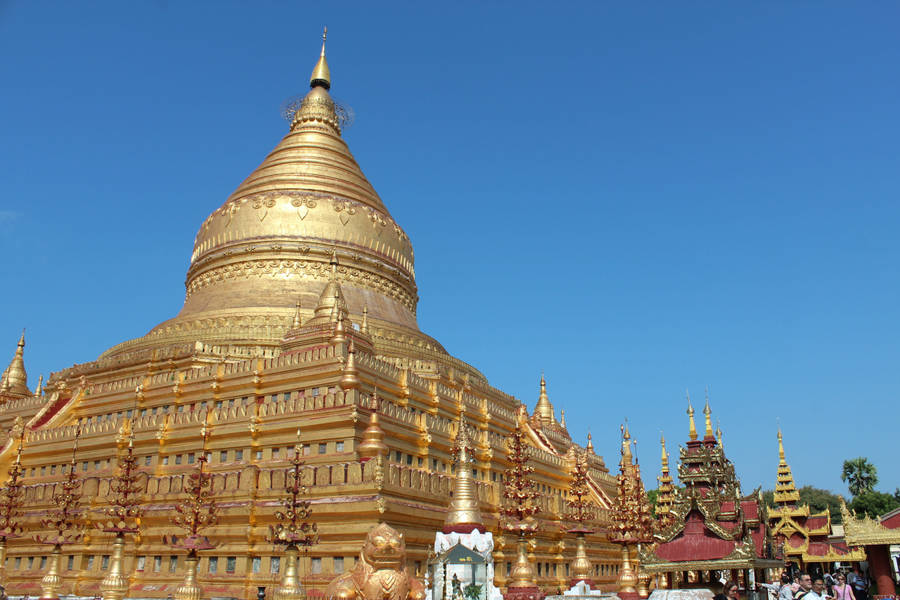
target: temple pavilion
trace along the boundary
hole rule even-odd
[[[542,376],[534,408],[492,386],[481,371],[451,354],[418,327],[413,245],[355,160],[341,134],[341,114],[330,94],[332,80],[323,44],[307,93],[291,117],[289,131],[257,167],[199,227],[187,271],[185,302],[180,312],[142,336],[111,347],[94,361],[59,370],[33,389],[28,386],[24,334],[0,383],[0,431],[8,432],[18,416],[24,421],[24,523],[30,533],[40,533],[39,517],[48,511],[65,475],[73,468],[79,473],[87,526],[108,505],[119,431],[133,430],[144,508],[139,532],[124,550],[132,597],[168,597],[181,580],[185,557],[163,542],[173,532],[173,507],[183,496],[184,482],[200,456],[208,457],[220,522],[204,533],[216,547],[201,552],[199,578],[209,596],[247,598],[280,580],[281,550],[266,540],[296,443],[305,457],[304,475],[320,540],[301,557],[300,574],[308,596],[315,597],[336,574],[351,567],[368,530],[382,520],[404,533],[412,567],[422,574],[435,533],[443,527],[452,485],[452,428],[463,412],[473,431],[472,488],[486,528],[496,532],[508,435],[518,423],[527,429],[540,497],[540,529],[532,555],[541,587],[566,588],[575,543],[566,536],[565,498],[578,447],[552,403]],[[92,528],[81,540],[62,549],[60,593],[94,597],[109,565],[112,535]],[[601,457],[588,448],[589,479],[600,520],[587,541],[596,583],[612,588],[620,553],[606,541],[609,501],[616,485]],[[9,540],[5,587],[10,595],[38,595],[47,550],[29,535]],[[500,533],[495,539],[496,584],[504,586],[515,556],[515,541]],[[15,455],[16,442],[7,434],[1,441],[0,466],[4,475]],[[204,424],[209,435],[205,448],[200,432]]]
[[[771,532],[774,540],[782,549],[785,562],[805,571],[811,565],[821,565],[825,572],[831,572],[830,565],[836,562],[853,562],[866,560],[866,555],[862,549],[848,547],[846,543],[828,541],[832,534],[831,516],[829,509],[818,513],[812,513],[808,504],[801,504],[799,493],[796,488],[790,466],[786,463],[782,432],[779,430],[777,435],[779,458],[773,508],[769,509],[769,520]]]
[[[721,576],[737,581],[746,587],[755,580],[763,580],[765,569],[781,567],[783,563],[775,558],[767,524],[765,509],[759,490],[743,496],[733,463],[725,457],[720,430],[717,436],[712,427],[708,398],[704,409],[705,427],[704,436],[699,438],[694,419],[694,410],[689,401],[689,439],[679,452],[678,478],[682,487],[675,489],[668,468],[668,455],[663,448],[663,465],[659,489],[658,514],[661,526],[654,536],[655,542],[642,550],[640,558],[642,569],[659,577],[657,587],[716,587]]]

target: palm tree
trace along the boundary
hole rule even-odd
[[[842,481],[847,481],[849,490],[853,496],[858,496],[863,493],[871,491],[878,482],[877,471],[876,467],[872,464],[864,457],[859,457],[844,461],[841,476]]]

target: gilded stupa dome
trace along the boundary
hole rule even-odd
[[[416,319],[417,294],[412,243],[402,228],[397,224],[355,160],[341,134],[341,123],[329,91],[331,82],[323,40],[322,52],[311,76],[310,89],[293,116],[289,132],[222,205],[203,222],[196,237],[186,278],[186,299],[178,316],[155,327],[144,337],[113,347],[104,357],[180,343],[199,341],[215,345],[276,347],[292,322],[299,301],[302,313],[308,318],[332,275],[331,260],[337,258],[337,274],[352,321],[359,322],[365,309],[378,353],[387,357],[422,358],[422,352],[477,374],[471,367],[449,357],[438,342],[419,331]]]

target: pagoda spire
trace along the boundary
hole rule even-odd
[[[312,72],[310,83],[310,88],[321,87],[328,91],[331,86],[330,70],[327,63],[325,49],[327,34],[327,27],[324,27],[322,37],[322,44],[320,56]]]
[[[588,453],[594,454],[594,448],[592,440],[592,436],[590,432],[588,432],[587,437],[587,443],[585,449]]]
[[[471,465],[474,459],[469,428],[466,422],[464,411],[460,411],[458,425],[453,447],[453,451],[456,464],[456,470],[452,497],[443,530],[444,533],[456,532],[461,533],[469,533],[476,529],[484,529],[473,482]]]
[[[622,438],[621,461],[621,466],[624,467],[633,465],[633,457],[631,447],[631,438],[627,423],[621,426]]]
[[[556,423],[553,406],[550,402],[546,389],[546,382],[544,374],[542,372],[540,382],[540,392],[538,401],[535,407],[534,414],[542,424],[554,424]]]
[[[26,397],[32,395],[27,386],[27,375],[24,363],[25,333],[24,328],[18,341],[16,350],[13,358],[5,372],[6,373],[0,391],[9,395]]]
[[[656,510],[657,515],[660,521],[660,526],[665,527],[671,523],[672,517],[670,512],[675,499],[674,494],[675,490],[672,477],[669,468],[669,455],[667,451],[664,436],[661,436],[661,474],[657,477],[658,485],[658,492]]]
[[[694,410],[691,401],[690,397],[689,392],[686,392],[687,402],[688,400],[688,406],[687,413],[689,417],[689,437],[690,441],[696,441],[698,436],[694,419]]]
[[[790,466],[786,463],[782,433],[780,427],[777,434],[779,453],[779,464],[778,464],[776,485],[774,493],[774,501],[777,507],[782,508],[796,506],[800,499],[795,484]]]
[[[703,411],[704,415],[705,423],[705,428],[704,439],[715,439],[714,431],[713,430],[711,420],[711,411],[709,403],[708,388],[705,395],[705,406]]]

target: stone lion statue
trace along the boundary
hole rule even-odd
[[[383,522],[369,532],[360,554],[359,560],[353,569],[338,576],[330,583],[326,591],[326,600],[425,600],[425,590],[422,582],[409,575],[406,569],[407,557],[403,535]]]

